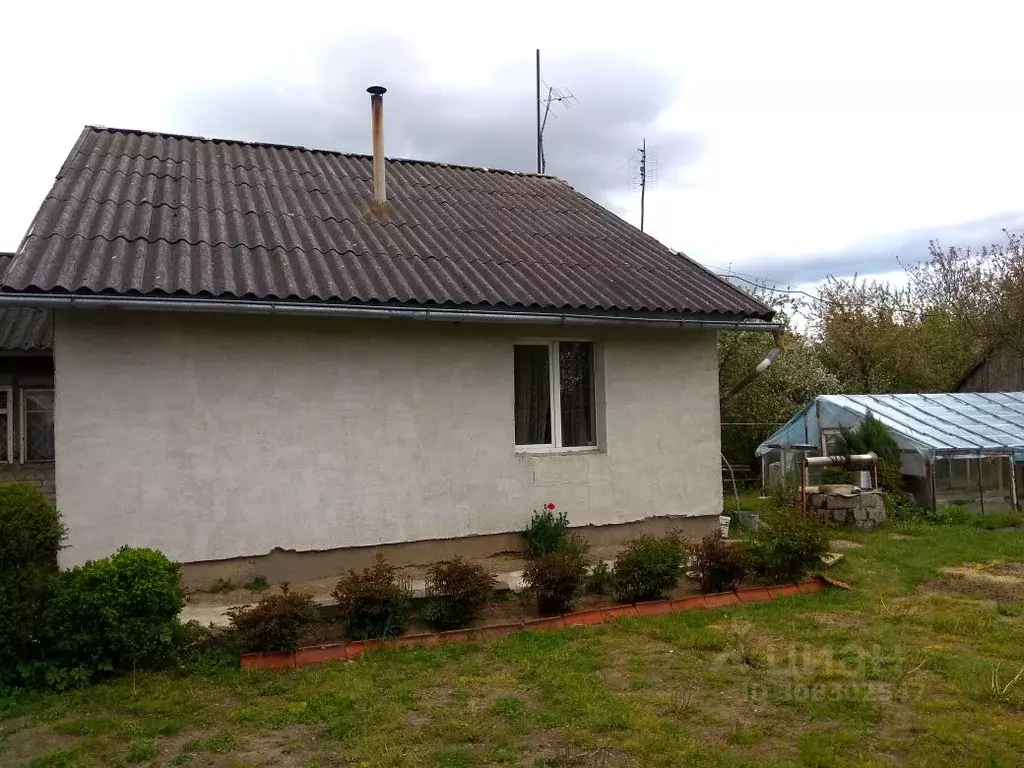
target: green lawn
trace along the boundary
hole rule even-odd
[[[626,620],[613,625],[545,633],[525,633],[483,644],[412,651],[379,651],[353,662],[278,673],[228,671],[207,675],[148,674],[62,695],[33,695],[0,702],[0,765],[433,766],[823,766],[868,765],[1015,766],[1024,764],[1024,676],[1004,694],[991,690],[994,670],[1001,690],[1024,664],[1024,595],[1009,581],[990,595],[957,578],[932,586],[938,567],[992,561],[997,574],[1024,560],[1024,535],[962,527],[915,527],[843,535],[860,542],[832,572],[857,588],[723,610]]]

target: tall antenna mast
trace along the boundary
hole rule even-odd
[[[640,165],[639,169],[640,175],[641,194],[640,215],[640,231],[644,232],[645,204],[645,198],[647,175],[647,164],[646,139],[642,139],[642,146],[640,150]]]
[[[536,49],[536,133],[537,155],[537,173],[542,173],[543,162],[542,157],[543,152],[542,147],[541,99],[540,49]]]
[[[578,101],[572,92],[543,83],[547,94],[542,98],[542,83],[540,72],[540,50],[536,49],[536,101],[537,123],[537,173],[546,173],[546,160],[543,143],[543,137],[549,117],[556,117],[551,112],[551,106],[556,103],[568,108]]]
[[[644,232],[645,222],[645,204],[646,190],[649,186],[654,187],[657,182],[657,148],[647,149],[645,137],[641,147],[631,153],[627,161],[630,166],[630,180],[631,186],[640,188],[640,230]]]

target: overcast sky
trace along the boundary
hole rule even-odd
[[[708,3],[520,4],[391,2],[374,5],[245,2],[236,6],[209,1],[166,4],[77,3],[65,9],[42,3],[5,9],[5,37],[0,50],[0,250],[14,250],[85,123],[368,152],[368,84],[386,85],[386,147],[389,155],[534,171],[534,49],[540,47],[544,81],[576,94],[577,104],[557,111],[546,132],[548,170],[636,224],[639,220],[639,193],[630,187],[627,156],[645,138],[658,155],[658,185],[647,194],[647,230],[667,244],[712,266],[785,283],[810,283],[828,274],[886,274],[925,255],[929,238],[953,245],[1000,241],[1002,228],[1024,230],[1023,68],[1019,45],[1024,9],[1011,2]]]

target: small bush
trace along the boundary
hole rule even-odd
[[[108,672],[120,672],[163,665],[173,656],[177,615],[184,602],[178,564],[170,561],[161,553],[152,549],[123,547],[112,556],[88,562],[62,573],[44,614],[50,659],[60,669],[76,671],[91,679]]]
[[[678,584],[681,568],[686,561],[687,549],[685,541],[674,532],[662,537],[642,535],[627,543],[616,559],[614,567],[614,591],[616,598],[624,602],[637,602],[659,599]]]
[[[828,550],[829,539],[825,527],[819,522],[797,511],[783,510],[766,516],[762,524],[751,536],[747,544],[754,572],[777,583],[797,581],[816,568],[820,567],[822,557]]]
[[[971,521],[972,517],[966,507],[958,505],[948,505],[938,509],[935,515],[936,522],[945,525],[966,525]]]
[[[245,588],[251,591],[262,592],[268,589],[270,585],[266,577],[262,575],[256,575],[245,586]]]
[[[17,671],[19,663],[32,662],[41,652],[40,638],[43,630],[41,623],[43,608],[55,585],[59,574],[58,554],[65,536],[65,530],[59,514],[35,488],[26,484],[1,484],[0,489],[0,688],[17,683],[20,676]]]
[[[547,502],[541,512],[534,511],[529,525],[522,534],[526,542],[527,553],[534,557],[561,551],[565,548],[570,538],[568,518],[564,512],[555,513],[555,503]]]
[[[611,590],[613,574],[609,565],[603,562],[598,562],[591,570],[586,583],[586,591],[591,594],[604,595]]]
[[[531,560],[526,566],[523,573],[524,582],[533,590],[536,598],[538,611],[542,616],[557,615],[569,611],[576,596],[583,586],[587,575],[587,565],[584,546],[578,544],[559,551],[541,555]]]
[[[211,624],[205,627],[197,621],[193,620],[176,626],[174,635],[175,655],[179,668],[187,672],[206,672],[221,669],[237,669],[241,651],[239,634],[233,627],[217,627]]]
[[[750,558],[743,546],[735,542],[727,542],[720,530],[714,530],[690,548],[690,571],[687,576],[696,581],[703,593],[719,592],[735,589],[749,571],[750,565]]]
[[[280,593],[262,595],[255,605],[234,608],[228,611],[232,627],[236,631],[240,648],[243,652],[290,651],[298,647],[303,636],[318,620],[320,614],[310,594],[290,592],[287,584],[282,584]]]
[[[840,467],[830,466],[826,466],[821,469],[821,485],[837,485],[854,484],[854,479],[853,472]]]
[[[425,621],[435,629],[448,630],[469,626],[488,601],[496,582],[494,574],[482,566],[456,556],[453,560],[437,562],[427,572],[426,591],[428,598],[422,613]]]
[[[392,637],[405,631],[411,610],[411,596],[408,589],[398,581],[398,569],[388,563],[382,554],[378,553],[373,566],[360,572],[351,570],[339,580],[332,594],[338,604],[348,638],[359,639]]]

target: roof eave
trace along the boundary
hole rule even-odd
[[[605,313],[565,310],[506,309],[348,303],[344,302],[300,301],[180,296],[136,296],[91,294],[15,292],[5,286],[0,293],[0,306],[58,309],[113,309],[151,311],[211,312],[268,315],[354,317],[370,319],[404,319],[446,322],[511,323],[549,325],[609,326],[664,328],[685,328],[702,330],[776,332],[782,329],[781,324],[755,317],[750,319],[734,316],[662,316],[656,313]]]

